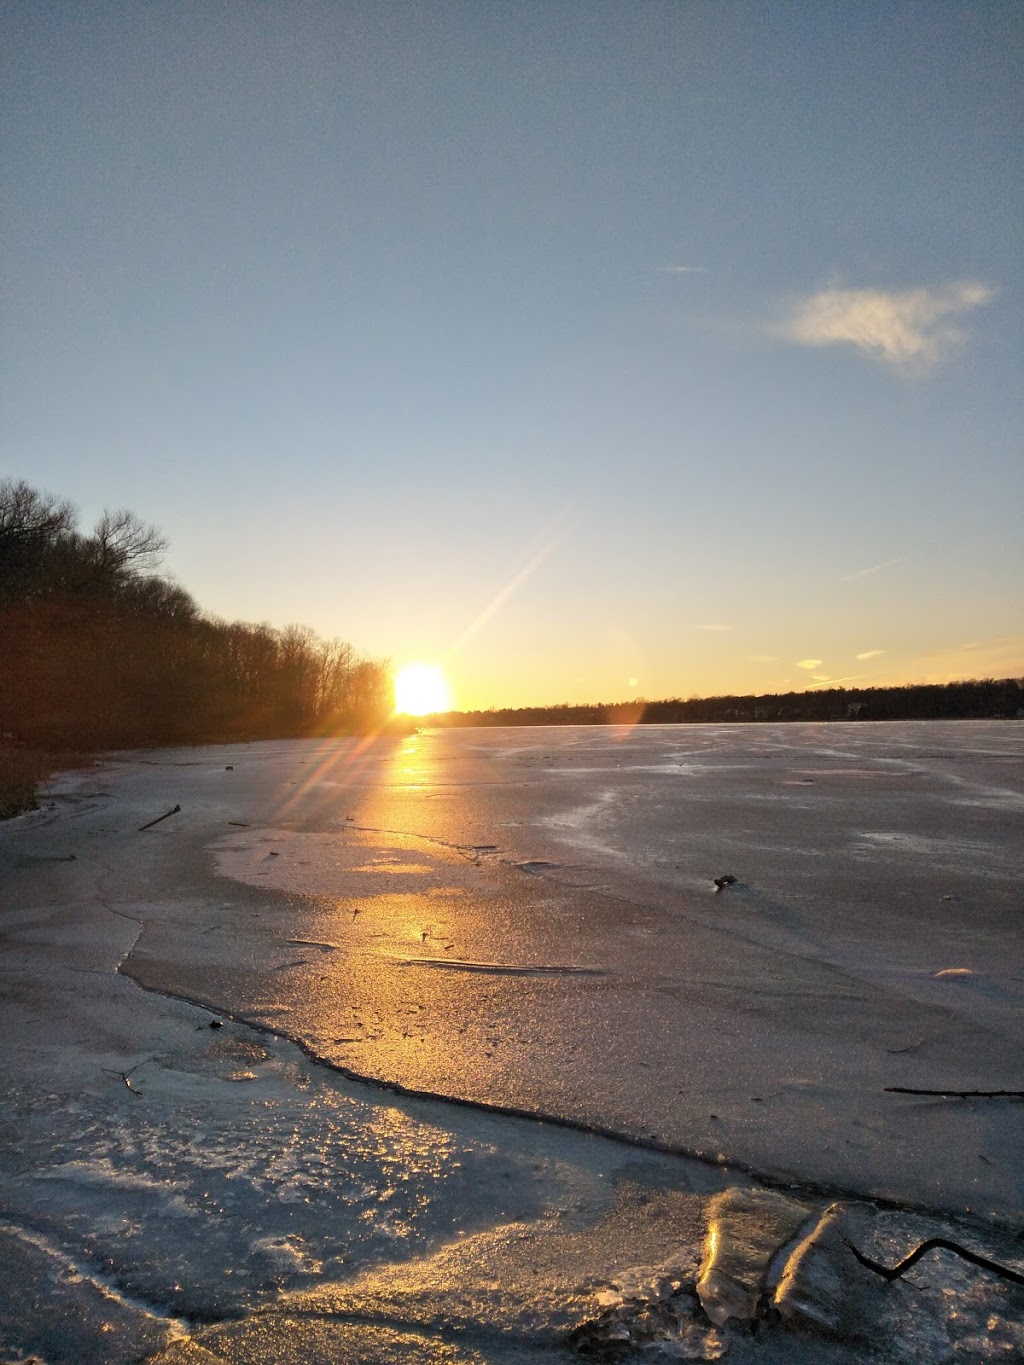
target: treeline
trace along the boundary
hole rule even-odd
[[[586,705],[563,705],[453,713],[433,720],[451,726],[713,723],[801,721],[1024,718],[1024,678],[998,680],[967,680],[938,685],[918,684],[889,687],[820,689],[782,694],[751,695]]]
[[[364,732],[384,724],[393,708],[391,679],[385,664],[362,658],[346,642],[322,639],[306,627],[222,622],[204,613],[188,592],[157,571],[166,543],[157,530],[126,510],[105,513],[90,533],[81,531],[73,505],[12,480],[0,481],[0,735],[7,744],[74,749]]]

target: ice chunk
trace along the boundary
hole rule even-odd
[[[696,1288],[704,1312],[715,1325],[722,1326],[729,1318],[749,1323],[756,1318],[769,1265],[779,1248],[795,1236],[812,1212],[812,1207],[773,1190],[732,1187],[713,1199],[709,1208],[709,1223],[701,1272]]]
[[[811,1231],[797,1246],[789,1257],[775,1295],[774,1305],[784,1320],[795,1327],[813,1330],[845,1341],[878,1337],[871,1327],[878,1315],[876,1307],[881,1281],[856,1259],[844,1234],[849,1222],[848,1212],[844,1205],[837,1203],[828,1208]]]

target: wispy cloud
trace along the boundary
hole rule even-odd
[[[701,266],[677,264],[670,264],[657,267],[658,273],[675,274],[686,274],[707,273],[707,267]]]
[[[797,662],[796,666],[809,671],[819,668],[823,661],[819,659],[809,658]]]
[[[883,655],[887,651],[880,649],[875,649],[859,653],[855,656],[858,661],[865,661]]]
[[[904,557],[896,557],[868,567],[862,568],[841,576],[840,581],[851,582],[883,571],[904,562]]]
[[[794,343],[816,347],[848,343],[875,359],[902,369],[928,369],[942,361],[964,338],[964,333],[950,320],[989,302],[997,291],[978,281],[959,281],[935,289],[921,288],[900,292],[871,289],[826,288],[794,303],[789,317],[776,329],[778,335]]]
[[[718,623],[700,623],[696,628],[702,631],[716,633],[725,633],[733,631],[734,627],[730,624]]]
[[[865,674],[859,674],[855,675],[848,675],[838,678],[821,678],[812,683],[808,689],[811,690],[825,686],[837,687],[848,682],[863,678]]]

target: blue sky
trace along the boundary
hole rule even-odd
[[[440,662],[464,706],[679,695],[1024,673],[1020,244],[1023,12],[1019,4],[632,3],[104,3],[12,4],[5,11],[1,471],[76,500],[86,520],[125,503],[169,536],[167,567],[213,613],[309,625],[375,656]]]

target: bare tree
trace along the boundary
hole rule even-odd
[[[55,534],[60,531],[71,529],[77,520],[75,510],[71,501],[35,491],[24,480],[0,479],[0,535],[28,533]]]
[[[42,545],[75,528],[77,518],[75,508],[70,501],[34,490],[23,480],[16,481],[9,479],[0,480],[0,553],[13,546],[35,543]]]
[[[23,481],[8,479],[0,480],[0,600],[14,601],[34,591],[46,557],[59,542],[73,536],[77,520],[75,508],[70,501],[39,492]]]
[[[318,721],[330,720],[343,709],[347,680],[356,662],[355,652],[352,646],[337,638],[319,642],[319,672],[315,713]]]
[[[105,510],[93,531],[92,548],[96,566],[102,575],[118,576],[126,571],[137,572],[152,571],[169,544],[157,527],[143,521],[128,509],[121,508],[113,511]]]
[[[158,575],[140,575],[127,586],[124,593],[125,604],[132,609],[164,622],[193,623],[200,619],[200,609],[192,596],[180,585]]]

